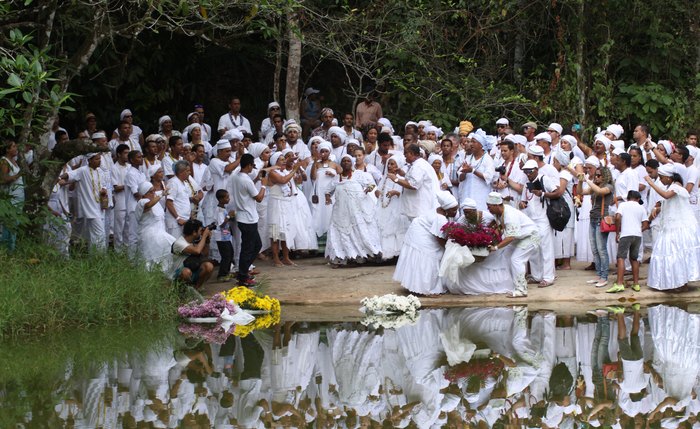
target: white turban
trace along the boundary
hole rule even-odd
[[[437,136],[438,128],[433,125],[428,125],[424,127],[424,132],[427,133],[432,132],[436,134]]]
[[[412,121],[409,121],[405,124],[404,129],[411,125],[415,126],[417,129],[418,125],[416,122]]]
[[[243,134],[240,130],[236,129],[231,129],[227,131],[226,131],[224,135],[223,134],[222,139],[228,140],[228,141],[236,139],[240,141],[244,138]]]
[[[488,194],[488,195],[486,203],[489,205],[499,205],[503,204],[503,200],[502,195],[496,192],[492,192]]]
[[[658,174],[663,176],[672,177],[675,172],[674,169],[673,165],[669,163],[670,164],[664,164],[660,166],[658,170]]]
[[[95,140],[97,139],[106,138],[106,134],[103,132],[96,132],[92,134],[91,139]]]
[[[295,130],[299,133],[303,132],[301,128],[295,121],[291,120],[284,126],[284,131],[285,133],[291,130]]]
[[[487,137],[485,133],[482,129],[479,128],[474,132],[469,135],[469,137],[479,142],[484,150],[487,150],[487,147],[488,143],[486,137]]]
[[[551,144],[551,137],[548,133],[544,132],[545,133],[540,133],[538,134],[534,137],[535,141],[543,140],[546,141]]]
[[[439,191],[437,194],[438,203],[443,210],[447,210],[458,206],[458,203],[456,199],[450,192],[446,191]]]
[[[432,124],[432,122],[428,120],[422,120],[418,122],[417,126],[421,126],[425,127],[433,125]]]
[[[353,144],[359,147],[361,147],[361,145],[359,141],[357,139],[353,138],[347,138],[345,142],[345,145],[348,146],[351,144]]]
[[[619,139],[622,134],[623,134],[624,130],[622,126],[618,124],[612,124],[607,127],[606,131],[611,133],[616,136],[614,138]]]
[[[528,153],[535,156],[544,156],[544,149],[541,147],[537,145],[531,145],[527,150]]]
[[[270,160],[270,164],[273,166],[277,165],[279,158],[283,156],[283,152],[276,152],[271,156]]]
[[[598,158],[595,156],[592,155],[587,158],[586,157],[585,164],[586,164],[594,166],[595,168],[599,168],[601,165],[599,158]]]
[[[274,101],[269,103],[267,108],[268,110],[268,112],[273,108],[275,107],[280,108],[280,104],[278,102]]]
[[[348,154],[343,154],[338,162],[339,163],[341,163],[343,159],[347,158],[350,159],[352,166],[353,170],[354,168],[355,162],[355,158]]]
[[[670,155],[673,151],[673,147],[671,142],[667,140],[660,140],[656,143],[659,145],[663,146],[667,156],[671,156]]]
[[[250,154],[255,158],[259,158],[260,156],[268,146],[263,143],[255,142],[257,143],[251,143],[248,147],[247,149]]]
[[[333,148],[331,143],[327,141],[323,140],[322,139],[318,146],[318,148],[319,154],[321,150],[329,150],[327,151],[332,152]]]
[[[559,162],[563,169],[564,168],[568,165],[571,159],[570,156],[571,152],[569,151],[565,151],[560,149],[556,151],[555,150],[554,155],[555,159]]]
[[[158,121],[159,125],[159,127],[162,127],[163,123],[167,121],[172,121],[171,117],[167,115],[163,115],[165,116],[161,116]]]
[[[428,158],[428,163],[433,164],[433,162],[438,161],[440,161],[442,164],[443,162],[443,161],[442,157],[436,154],[430,154]]]
[[[340,138],[342,145],[343,143],[344,146],[347,135],[343,129],[337,126],[333,126],[329,128],[328,133],[329,138],[334,134]]]
[[[694,158],[698,158],[698,148],[694,146],[688,145],[686,146],[687,150],[688,148],[689,156]]]
[[[392,134],[394,131],[393,127],[389,119],[382,117],[383,118],[379,118],[377,122],[382,124],[382,125],[387,127],[391,130]]]
[[[198,115],[198,112],[192,112],[187,115],[187,121],[189,122],[194,115]]]
[[[551,123],[548,128],[548,130],[551,130],[556,132],[561,135],[563,131],[563,127],[560,124],[556,123]]]
[[[611,146],[615,149],[619,149],[623,151],[624,152],[625,150],[624,145],[624,141],[622,140],[613,140],[615,141],[611,141]]]
[[[490,152],[493,147],[498,141],[498,137],[491,135],[486,135],[486,140],[485,138],[486,143],[483,147],[486,152]]]
[[[604,144],[605,148],[607,152],[612,144],[612,141],[605,136],[601,133],[602,134],[597,134],[594,139],[594,142],[599,141]]]
[[[405,159],[403,155],[399,154],[394,154],[388,159],[387,164],[388,162],[389,161],[394,160],[399,168],[403,168],[405,165]]]
[[[217,151],[225,149],[230,149],[231,147],[231,145],[229,141],[225,139],[220,139],[217,143],[215,147]]]
[[[100,155],[100,153],[88,153],[84,155],[86,160],[89,160],[96,156]]]
[[[561,140],[565,140],[566,141],[574,147],[577,146],[577,141],[575,137],[571,135],[566,135],[561,137]]]
[[[475,200],[471,198],[466,198],[460,203],[460,207],[463,211],[463,209],[477,209],[477,205]]]
[[[525,136],[518,134],[510,134],[505,137],[504,140],[509,140],[516,144],[520,144],[524,146],[528,145],[527,144],[527,140]]]
[[[153,186],[150,182],[146,181],[147,182],[142,182],[138,187],[138,193],[143,196],[144,195],[151,189],[153,188]]]
[[[120,120],[124,120],[124,118],[128,115],[132,115],[132,112],[128,109],[124,109],[120,114]]]

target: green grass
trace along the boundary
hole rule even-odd
[[[14,254],[0,253],[3,268],[0,272],[0,339],[69,328],[83,328],[144,320],[174,319],[177,315],[178,298],[176,288],[159,272],[148,272],[142,267],[133,265],[125,255],[110,253],[99,255],[78,254],[70,259],[65,259],[43,246],[31,245],[18,249]]]

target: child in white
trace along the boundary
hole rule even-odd
[[[232,236],[229,222],[235,215],[234,211],[228,211],[226,208],[230,201],[229,193],[224,189],[220,189],[216,191],[216,196],[218,203],[215,214],[215,222],[216,228],[213,232],[213,238],[215,241],[221,257],[217,281],[228,281],[234,252],[232,240]]]
[[[627,195],[627,200],[619,205],[615,215],[617,228],[616,235],[616,241],[618,242],[617,257],[617,281],[606,292],[610,293],[621,292],[625,289],[624,282],[625,260],[629,257],[632,266],[633,280],[632,289],[637,292],[640,290],[639,281],[639,262],[638,258],[641,245],[642,231],[649,228],[648,214],[641,202],[641,196],[638,191],[630,190]]]

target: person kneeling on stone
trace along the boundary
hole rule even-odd
[[[487,204],[488,211],[496,218],[496,225],[502,232],[503,240],[499,243],[489,247],[489,251],[496,251],[509,245],[510,252],[503,256],[509,261],[512,280],[514,284],[514,291],[510,297],[518,298],[527,296],[527,282],[525,276],[527,261],[535,255],[540,242],[540,235],[536,224],[524,213],[508,205],[504,205],[502,195],[496,192],[492,192],[488,195]]]
[[[190,283],[194,283],[196,288],[200,288],[209,278],[213,272],[214,266],[208,258],[210,240],[212,231],[208,228],[203,227],[201,221],[194,219],[189,219],[183,226],[183,235],[178,238],[172,245],[174,275],[173,276],[174,280],[179,280]]]

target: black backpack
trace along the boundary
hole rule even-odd
[[[546,214],[551,227],[555,230],[560,232],[565,229],[571,216],[571,212],[564,197],[553,199],[548,199]]]

